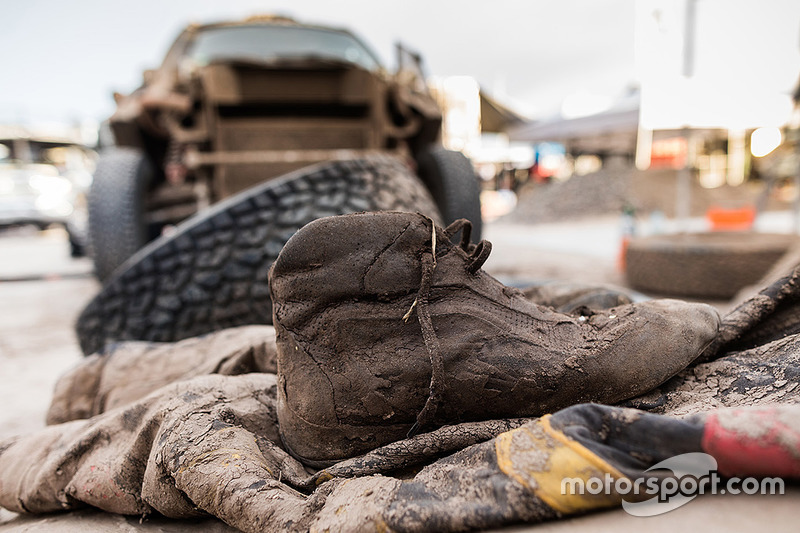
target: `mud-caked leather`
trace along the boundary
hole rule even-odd
[[[426,431],[438,426],[465,421],[542,415],[581,402],[615,403],[651,390],[688,365],[717,334],[720,318],[712,306],[672,300],[646,301],[583,314],[564,314],[528,301],[520,291],[505,286],[477,267],[483,261],[476,258],[487,244],[453,244],[450,234],[420,214],[383,212],[346,215],[320,219],[305,226],[288,241],[269,273],[278,349],[278,416],[283,443],[292,454],[309,465],[325,465],[406,437],[411,429]],[[442,364],[443,374],[433,381],[437,360]],[[418,429],[422,409],[429,415]]]

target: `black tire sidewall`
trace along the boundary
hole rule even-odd
[[[418,174],[430,191],[432,196],[438,206],[446,225],[458,219],[467,218],[472,224],[472,240],[476,241],[480,240],[482,232],[482,223],[480,199],[480,183],[469,159],[461,152],[439,148],[432,148],[421,153],[417,161],[418,165]]]
[[[107,280],[118,266],[122,264],[148,241],[144,218],[144,199],[147,187],[153,175],[153,167],[144,152],[134,148],[110,147],[103,150],[100,154],[88,198],[89,234],[96,274],[101,281]]]

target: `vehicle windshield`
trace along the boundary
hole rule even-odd
[[[216,60],[247,59],[263,61],[267,62],[282,59],[320,58],[353,63],[373,72],[381,68],[378,60],[365,46],[352,36],[346,33],[324,29],[273,25],[246,25],[206,29],[198,34],[187,52],[188,57],[199,65],[206,65]]]

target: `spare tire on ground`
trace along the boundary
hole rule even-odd
[[[758,282],[798,239],[797,235],[744,232],[709,232],[650,236],[634,238],[628,243],[625,260],[627,281],[631,288],[654,295],[689,297],[727,300],[734,297],[740,289]]]
[[[143,248],[118,268],[80,315],[76,328],[82,350],[87,354],[101,351],[108,343],[124,340],[138,340],[170,342],[239,325],[272,323],[272,311],[268,283],[268,270],[285,243],[299,228],[318,218],[355,212],[391,210],[421,212],[441,224],[441,216],[429,192],[417,176],[398,159],[387,156],[375,156],[364,159],[328,162],[308,167],[242,192],[183,222],[172,235],[162,237]]]

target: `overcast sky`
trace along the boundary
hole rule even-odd
[[[3,16],[0,25],[0,123],[19,122],[102,120],[113,111],[112,91],[129,92],[141,83],[143,69],[156,67],[180,30],[189,22],[210,22],[268,13],[290,15],[301,21],[350,28],[371,45],[391,68],[394,62],[394,45],[398,40],[424,55],[428,74],[438,76],[467,75],[475,77],[485,91],[522,113],[535,118],[552,115],[568,97],[580,94],[612,99],[620,96],[636,82],[635,55],[636,0],[96,0],[0,0]],[[735,76],[738,71],[757,85],[767,70],[782,71],[785,79],[796,80],[800,50],[800,2],[796,0],[696,0],[699,17],[709,11],[720,21],[707,20],[699,38],[706,38],[709,60]],[[775,41],[770,57],[742,64],[741,55],[760,38]],[[671,6],[668,0],[640,0],[640,7],[662,1]],[[741,15],[723,20],[730,11]],[[712,36],[717,25],[723,34]],[[740,51],[729,53],[734,43]],[[648,58],[651,66],[661,64]]]
[[[190,21],[207,22],[262,13],[288,14],[302,21],[348,27],[373,46],[387,64],[394,65],[394,43],[399,40],[423,54],[429,75],[469,75],[475,77],[484,89],[529,114],[542,114],[557,108],[565,96],[581,92],[613,97],[621,94],[634,79],[634,0],[329,0],[252,1],[248,0],[140,0],[136,1],[90,0],[0,0],[3,16],[0,25],[0,48],[3,52],[0,75],[0,122],[72,121],[86,118],[103,119],[113,111],[112,91],[129,92],[140,83],[142,69],[156,67],[179,30]]]

